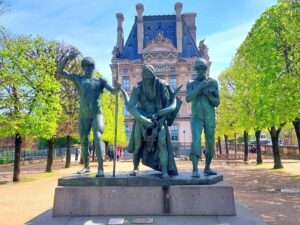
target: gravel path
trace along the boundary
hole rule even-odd
[[[300,176],[294,176],[287,173],[280,173],[265,169],[259,168],[253,165],[246,165],[242,162],[230,161],[214,161],[213,168],[224,174],[224,180],[233,185],[236,199],[240,201],[250,209],[261,216],[266,223],[273,225],[300,225]],[[63,169],[64,163],[57,163],[55,166],[55,173],[51,174],[44,174],[45,164],[35,164],[23,165],[21,169],[23,181],[17,184],[12,184],[0,185],[0,192],[1,196],[0,201],[0,225],[16,225],[23,224],[52,207],[54,196],[54,190],[57,184],[57,178],[66,175],[73,173],[78,170],[81,166],[75,165],[68,169]],[[6,180],[11,178],[12,166],[0,166],[0,180]],[[191,171],[191,162],[187,161],[176,161],[179,171]],[[117,162],[117,171],[130,171],[132,168],[132,162]],[[300,162],[291,161],[292,167],[296,170],[300,171]],[[105,171],[111,171],[112,166],[112,162],[105,162]],[[96,165],[92,164],[92,170],[96,172]],[[280,189],[287,191],[293,191],[296,193],[281,192]],[[203,162],[199,167],[203,169]],[[285,162],[286,165],[290,162]],[[146,167],[141,168],[146,170]]]
[[[234,186],[235,198],[240,200],[244,204],[251,210],[259,214],[262,220],[269,224],[276,225],[300,225],[300,176],[295,176],[284,173],[278,173],[270,170],[260,169],[254,166],[248,166],[241,162],[236,163],[232,162],[223,162],[216,165],[217,170],[223,171],[224,179]],[[300,171],[300,163],[298,163],[298,171]],[[279,190],[285,191],[283,193]]]

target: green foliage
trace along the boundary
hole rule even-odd
[[[58,137],[56,138],[55,139],[55,148],[66,148],[67,146],[67,141],[65,137]],[[48,147],[48,139],[42,138],[40,138],[38,142],[38,148],[41,149],[47,149]],[[80,140],[79,136],[72,136],[72,145],[80,144]]]
[[[57,133],[59,136],[72,135],[77,135],[78,131],[77,125],[78,127],[79,106],[80,104],[79,99],[79,95],[74,83],[72,81],[62,78],[58,80],[61,84],[60,97],[60,103],[62,108],[62,112],[59,124]],[[57,43],[57,64],[59,64],[74,51],[79,51],[75,47],[61,43]],[[68,62],[65,68],[67,71],[73,74],[82,74],[83,72],[80,63],[80,59],[76,58],[76,59],[69,61]]]
[[[267,9],[256,22],[249,33],[247,37],[238,50],[229,69],[220,76],[221,88],[221,94],[220,117],[217,121],[221,121],[219,130],[224,134],[233,130],[228,126],[226,126],[226,121],[235,120],[238,128],[250,131],[273,127],[280,127],[285,124],[300,116],[300,52],[300,44],[299,40],[300,28],[300,1],[293,1],[281,0],[279,4]],[[229,99],[223,99],[228,93],[228,85],[222,85],[223,79],[230,80],[234,85],[234,90],[232,91]],[[227,108],[230,101],[230,110]],[[236,114],[231,114],[234,109]],[[221,124],[225,121],[225,125]]]
[[[0,75],[0,108],[1,112],[0,117],[0,137],[7,137],[14,136],[17,132],[22,136],[30,136],[34,137],[38,136],[48,138],[55,134],[57,127],[57,121],[61,111],[61,107],[59,103],[59,94],[60,85],[55,78],[56,65],[55,60],[56,56],[55,43],[46,41],[41,38],[33,38],[29,36],[12,36],[2,31],[0,42],[0,58],[1,62]]]
[[[259,18],[246,39],[240,48],[236,57],[238,64],[242,67],[247,68],[248,79],[244,81],[244,85],[251,86],[252,90],[248,96],[252,99],[255,110],[255,114],[257,117],[255,121],[259,118],[261,128],[275,126],[279,126],[284,123],[288,122],[299,116],[300,91],[299,66],[300,49],[299,36],[300,30],[299,26],[300,22],[300,2],[291,3],[283,3],[272,7],[262,14],[263,15]],[[246,88],[241,88],[242,91]]]
[[[104,124],[105,122],[103,137],[103,141],[107,142],[112,145],[114,143],[115,121],[115,115],[116,99],[115,95],[112,94],[106,91],[105,91],[102,96],[102,100],[101,98],[102,103],[104,118]],[[124,116],[123,107],[123,103],[119,96],[118,107],[118,123],[117,144],[123,145],[123,146],[127,145],[127,139],[125,129]]]
[[[226,70],[219,76],[220,88],[220,104],[218,108],[217,108],[216,135],[221,137],[225,134],[228,135],[232,135],[235,133],[239,132],[238,125],[237,111],[234,100],[234,96],[236,87],[235,81],[231,78],[231,74],[232,74],[231,68],[230,68]]]

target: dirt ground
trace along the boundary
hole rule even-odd
[[[216,163],[216,169],[223,172],[224,176],[224,180],[228,181],[234,188],[235,198],[239,200],[251,210],[260,215],[261,219],[265,221],[267,224],[276,225],[300,225],[300,162],[294,161],[285,161],[284,163],[285,169],[275,172],[270,169],[261,169],[264,168],[272,168],[273,164],[267,162],[264,166],[246,165],[242,162],[224,162]]]
[[[271,161],[267,161],[261,166],[256,166],[254,162],[246,164],[241,161],[214,161],[213,166],[216,170],[222,172],[224,176],[224,180],[232,184],[234,188],[235,198],[242,202],[243,204],[256,213],[268,224],[275,225],[296,225],[300,224],[300,161],[290,160],[284,160],[283,163],[286,168],[275,172],[269,168],[273,167]],[[62,176],[69,175],[80,169],[79,165],[73,164],[71,168],[65,169],[63,163],[56,163],[54,166],[54,173],[43,173],[46,164],[39,163],[37,164],[29,164],[21,166],[21,182],[16,184],[11,183],[0,185],[0,225],[18,225],[23,224],[47,210],[53,207],[54,191],[57,184],[57,179]],[[11,180],[12,174],[12,166],[0,166],[0,180],[3,184],[3,181]],[[132,162],[117,162],[117,166],[116,171],[130,171],[132,168]],[[176,161],[179,171],[191,171],[191,162],[187,161]],[[112,162],[104,162],[105,171],[111,173],[112,169]],[[96,173],[96,164],[92,163],[92,171]],[[203,162],[200,166],[203,170]],[[147,169],[145,166],[140,169]],[[279,191],[283,188],[283,192]]]

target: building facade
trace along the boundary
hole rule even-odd
[[[123,26],[124,17],[122,13],[117,13],[116,16],[118,24],[117,29],[117,43],[113,50],[113,55],[110,66],[114,80],[118,79],[121,83],[124,89],[128,92],[129,96],[133,87],[141,80],[141,72],[144,64],[151,64],[155,69],[156,76],[168,82],[170,86],[174,88],[183,85],[178,95],[183,102],[178,117],[170,128],[170,132],[174,149],[175,152],[188,151],[191,141],[190,119],[191,107],[185,100],[185,90],[187,82],[197,75],[193,67],[196,58],[202,57],[209,61],[208,50],[203,41],[200,41],[198,47],[196,43],[196,25],[195,23],[196,13],[181,13],[183,7],[182,3],[176,3],[174,8],[175,10],[175,15],[166,15],[144,16],[144,7],[141,3],[136,5],[137,16],[136,16],[130,33],[124,45],[124,37]],[[133,119],[124,108],[126,131],[130,134],[133,123]]]

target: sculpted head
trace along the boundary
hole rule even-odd
[[[195,64],[194,67],[197,73],[197,76],[202,79],[204,79],[208,68],[208,63],[205,59],[201,58],[199,58],[195,60]]]
[[[87,77],[91,77],[95,68],[95,64],[94,60],[90,57],[84,57],[81,62],[82,69],[84,70],[86,78]]]
[[[143,66],[142,73],[142,77],[143,81],[145,79],[151,79],[151,80],[155,78],[155,71],[153,66],[149,65],[147,65],[147,64]]]

